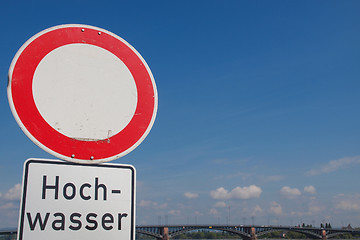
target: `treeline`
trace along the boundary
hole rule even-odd
[[[0,236],[0,240],[12,240],[17,238],[15,236],[7,235],[2,235],[4,236]]]
[[[316,227],[311,224],[308,224],[302,223],[301,225],[297,225],[296,227],[311,228]],[[320,226],[322,228],[331,229],[332,227],[330,223],[324,223],[326,224],[321,223]]]
[[[258,238],[261,239],[267,239],[271,238],[276,239],[282,238],[287,239],[307,239],[308,237],[304,234],[296,232],[288,232],[278,231],[274,231],[263,235]]]
[[[322,222],[320,227],[322,228],[331,229],[332,228],[330,223],[325,223],[325,226]]]
[[[198,231],[194,232],[190,232],[181,234],[174,237],[174,239],[238,239],[241,237],[238,235],[225,232],[206,231]]]
[[[239,239],[242,238],[238,235],[225,232],[218,231],[214,231],[198,230],[200,231],[189,232],[180,234],[172,238],[173,239]],[[136,237],[136,239],[155,239],[148,236],[141,234],[137,234]]]
[[[309,237],[302,233],[290,231],[289,232],[279,231],[275,231],[266,234],[259,237],[259,239],[277,239],[281,238],[288,239],[308,239]],[[344,234],[338,235],[332,238],[333,239],[358,239],[360,238],[360,234],[353,234],[348,233]]]
[[[241,239],[241,236],[235,234],[219,231],[200,230],[196,231],[183,233],[172,238],[173,239]],[[268,233],[258,237],[258,239],[281,239],[279,238],[286,239],[309,239],[309,237],[302,233],[291,231],[274,231],[269,233]],[[332,238],[335,239],[360,239],[360,234],[352,234],[348,233],[346,234],[338,235]],[[137,234],[135,239],[155,239],[149,236],[141,234]],[[310,225],[306,226],[306,225],[302,227],[310,227]],[[325,226],[326,228],[326,223]]]

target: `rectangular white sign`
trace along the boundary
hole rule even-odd
[[[18,234],[18,240],[77,240],[81,239],[92,240],[107,239],[105,240],[135,239],[135,186],[136,182],[135,169],[132,165],[112,164],[102,164],[96,165],[71,163],[62,161],[38,159],[28,159],[24,166],[23,185]]]

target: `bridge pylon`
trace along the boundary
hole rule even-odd
[[[170,239],[169,234],[169,232],[168,227],[163,227],[161,230],[162,239],[159,240],[169,240]]]
[[[251,227],[250,238],[250,240],[257,240],[256,230],[255,227]]]
[[[326,232],[323,228],[322,230],[322,240],[327,240],[327,237]]]

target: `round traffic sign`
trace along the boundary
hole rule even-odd
[[[52,27],[37,34],[28,40],[17,52],[11,64],[9,71],[8,98],[13,115],[21,128],[29,138],[44,150],[64,160],[75,162],[96,163],[106,162],[124,156],[138,146],[148,134],[154,122],[157,111],[157,91],[153,76],[146,62],[134,48],[120,37],[104,29],[86,25],[69,24]]]

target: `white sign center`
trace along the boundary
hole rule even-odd
[[[66,136],[74,139],[91,141],[107,139],[115,135],[125,128],[131,120],[135,112],[137,104],[137,91],[134,79],[128,68],[120,59],[110,52],[94,45],[76,43],[78,44],[70,44],[57,48],[45,56],[36,69],[33,80],[33,93],[35,103],[41,115],[50,126]]]

